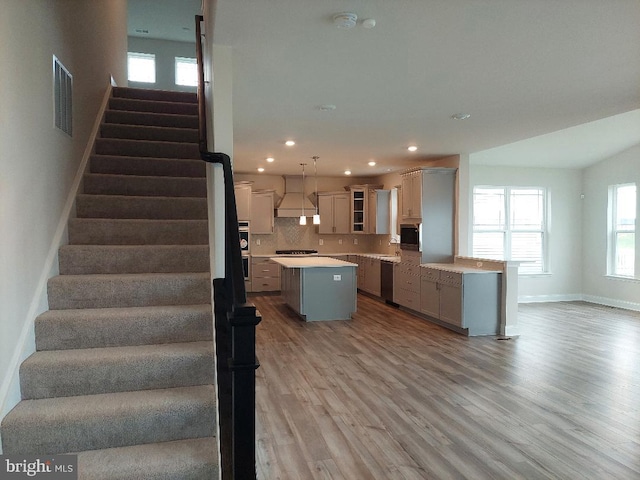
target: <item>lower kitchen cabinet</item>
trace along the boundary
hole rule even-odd
[[[499,333],[500,327],[501,305],[501,273],[488,271],[464,273],[446,271],[423,267],[420,284],[420,312],[457,328],[467,330],[468,335],[494,335]]]
[[[260,257],[252,257],[251,262],[251,282],[252,292],[263,292],[278,291],[281,289],[280,266],[274,262],[270,258]]]
[[[420,311],[420,269],[419,265],[410,264],[401,262],[394,265],[393,302],[415,311]]]
[[[358,284],[358,288],[366,292],[376,296],[381,296],[381,272],[380,259],[366,256],[358,256],[359,273],[358,276],[359,283]]]

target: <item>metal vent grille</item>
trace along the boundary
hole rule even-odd
[[[72,75],[57,58],[53,55],[54,111],[55,126],[72,137]]]

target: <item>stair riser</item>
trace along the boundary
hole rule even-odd
[[[159,246],[155,247],[143,246],[138,247],[69,245],[61,248],[59,252],[59,271],[60,275],[143,273],[175,273],[208,272],[210,268],[208,246]]]
[[[90,169],[92,173],[132,175],[151,176],[192,177],[206,177],[206,166],[204,162],[200,160],[184,160],[153,158],[114,156],[92,156],[90,162]]]
[[[113,155],[142,157],[188,159],[200,159],[200,154],[198,144],[131,140],[107,139],[100,138],[95,140],[95,153],[101,155]]]
[[[140,245],[144,244],[151,245],[203,245],[208,244],[208,226],[206,220],[140,220],[88,219],[76,218],[69,221],[69,243],[84,245]]]
[[[76,202],[76,213],[79,218],[144,219],[196,219],[200,220],[207,219],[207,199],[196,198],[162,197],[132,197],[101,195],[78,195]]]
[[[164,177],[143,177],[128,175],[117,175],[89,174],[84,176],[84,193],[88,194],[111,195],[150,196],[187,197],[198,197],[203,198],[207,196],[206,180],[202,178]]]
[[[159,344],[174,342],[190,342],[211,340],[213,328],[211,305],[190,305],[178,307],[160,307],[129,309],[115,309],[48,311],[38,317],[35,322],[36,349],[40,351],[53,350],[76,349]]]
[[[129,276],[111,275],[87,276],[58,276],[49,280],[48,287],[49,309],[56,310],[91,308],[132,307],[139,307],[159,305],[179,305],[202,304],[211,303],[209,274],[158,274],[156,275],[133,275]]]
[[[186,103],[151,101],[120,98],[111,98],[109,101],[109,109],[114,110],[119,110],[141,112],[146,112],[167,114],[190,115],[198,115],[198,105]]]
[[[140,404],[137,392],[122,393],[117,405],[105,403],[100,396],[74,400],[63,410],[57,408],[37,409],[28,406],[29,402],[53,402],[55,406],[67,399],[37,400],[26,401],[24,407],[33,409],[27,414],[21,414],[25,409],[20,406],[14,410],[15,414],[4,418],[2,428],[3,454],[8,455],[16,454],[27,455],[44,455],[169,441],[214,436],[216,423],[214,398],[215,394],[213,387],[207,388],[199,387],[198,393],[191,392],[192,388],[161,389],[153,400]]]
[[[162,114],[147,112],[132,112],[121,110],[107,110],[105,113],[105,123],[112,124],[137,125],[142,125],[164,127],[199,129],[198,116],[188,115]]]
[[[20,372],[21,391],[23,399],[35,399],[143,390],[148,389],[159,389],[212,384],[214,380],[214,364],[212,343],[208,342],[200,342],[193,344],[176,344],[118,348],[44,352],[36,352],[21,365]]]
[[[112,93],[113,97],[118,98],[123,98],[154,101],[187,103],[196,104],[197,102],[197,94],[192,92],[184,92],[160,90],[151,90],[122,87],[114,87]]]
[[[103,138],[158,141],[161,142],[173,142],[198,143],[198,131],[193,129],[186,129],[162,127],[138,126],[110,124],[103,124],[100,130],[102,139]]]

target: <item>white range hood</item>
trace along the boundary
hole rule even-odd
[[[276,209],[276,217],[299,217],[302,215],[311,217],[316,213],[316,209],[307,196],[313,192],[305,188],[305,194],[303,199],[303,183],[302,176],[283,176],[285,183],[285,192],[283,197]]]

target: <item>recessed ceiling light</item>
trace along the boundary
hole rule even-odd
[[[376,162],[374,161],[369,161],[368,164],[370,166],[375,166],[376,164]]]
[[[287,140],[285,143],[285,145],[289,146],[293,146],[295,145],[295,141],[291,140]]]
[[[265,159],[267,160],[266,161],[270,163],[274,162],[274,158],[273,157],[269,157]]]
[[[413,152],[417,151],[418,147],[414,145],[412,145],[407,148],[408,151]]]
[[[351,175],[352,172],[349,170],[345,170],[344,174],[347,175]]]
[[[322,111],[326,111],[324,112],[332,111],[336,109],[336,105],[330,104],[324,104],[317,107]]]
[[[466,113],[459,113],[452,115],[451,118],[457,120],[464,120],[470,118],[471,115]]]
[[[258,172],[263,172],[266,170],[262,167],[260,167],[256,170],[258,170]]]

